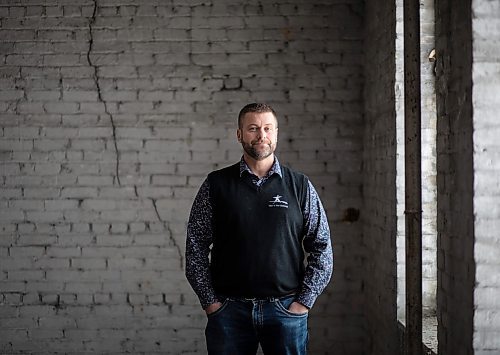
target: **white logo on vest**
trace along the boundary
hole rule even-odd
[[[281,200],[282,195],[277,195],[271,198],[275,199],[270,201],[268,207],[277,207],[288,208],[288,202],[284,201]]]

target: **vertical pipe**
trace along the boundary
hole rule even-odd
[[[420,355],[422,351],[422,215],[421,182],[421,105],[420,82],[420,18],[419,14],[420,0],[404,0],[404,81],[405,103],[405,199],[406,251],[406,316],[405,351],[406,355]]]

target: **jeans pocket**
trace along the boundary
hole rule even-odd
[[[287,305],[282,302],[281,300],[277,300],[276,303],[278,309],[283,313],[291,317],[305,318],[308,316],[308,312],[302,313],[294,313],[289,311]]]
[[[211,318],[216,316],[222,312],[227,306],[229,302],[229,300],[227,297],[222,303],[221,307],[220,307],[215,311],[206,316]]]

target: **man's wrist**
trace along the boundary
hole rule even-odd
[[[300,314],[304,314],[309,312],[309,308],[302,304],[296,301],[295,301],[291,303],[288,309],[290,312]]]
[[[299,293],[296,298],[295,301],[301,304],[306,307],[306,308],[311,309],[316,299],[317,298],[308,293]]]
[[[217,302],[218,302],[218,300],[215,294],[216,293],[209,295],[208,296],[207,294],[205,298],[199,297],[202,309],[206,309],[209,306]]]
[[[207,315],[208,315],[218,310],[222,305],[222,303],[217,301],[216,301],[204,309]]]

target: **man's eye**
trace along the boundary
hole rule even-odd
[[[250,133],[251,132],[253,132],[257,131],[257,128],[253,127],[251,128],[249,128]]]

